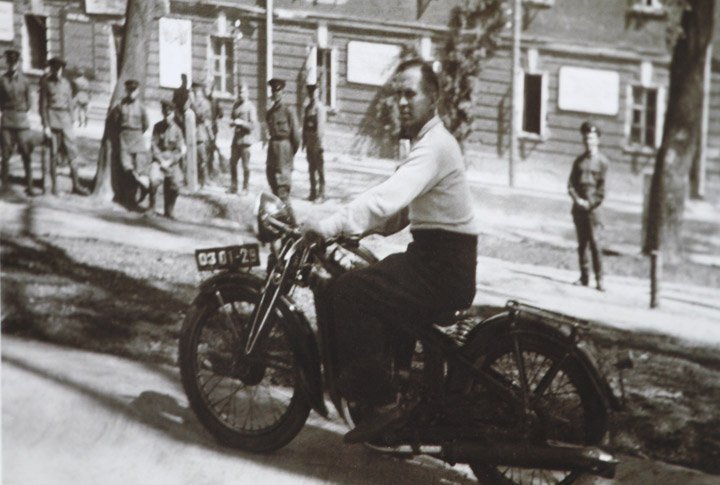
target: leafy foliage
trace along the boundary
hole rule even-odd
[[[474,94],[477,89],[478,80],[484,60],[494,55],[498,47],[501,32],[507,25],[506,0],[465,0],[464,5],[455,7],[451,12],[449,23],[451,31],[442,51],[442,70],[440,74],[441,88],[441,113],[446,126],[461,144],[468,138],[473,128],[473,116]]]

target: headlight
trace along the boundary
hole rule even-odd
[[[254,232],[259,241],[266,243],[272,242],[280,236],[279,231],[268,224],[266,218],[270,216],[283,222],[287,222],[287,213],[283,201],[274,195],[266,193],[262,193],[257,196],[253,212],[254,218]]]

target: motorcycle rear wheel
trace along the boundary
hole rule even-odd
[[[205,428],[223,445],[252,452],[270,452],[285,446],[300,432],[309,414],[310,406],[301,388],[300,380],[289,338],[284,326],[282,313],[276,309],[275,321],[262,353],[253,359],[247,358],[241,350],[244,346],[243,337],[249,326],[252,312],[260,297],[259,291],[244,287],[226,286],[218,289],[224,304],[221,305],[217,295],[209,295],[189,310],[182,328],[179,347],[179,361],[183,386],[191,407]]]
[[[505,333],[492,342],[477,342],[477,348],[471,357],[477,366],[492,373],[516,393],[531,400],[537,396],[536,392],[542,382],[543,390],[532,408],[531,417],[519,416],[506,405],[495,398],[478,382],[468,376],[464,376],[464,381],[452,383],[454,389],[461,389],[465,397],[483,409],[497,412],[497,425],[502,428],[513,429],[525,434],[525,438],[535,442],[549,440],[578,445],[599,445],[607,433],[607,409],[582,365],[572,354],[567,355],[564,347],[552,339],[535,332],[519,331],[513,334]],[[582,475],[576,470],[551,470],[496,466],[485,463],[472,463],[471,468],[481,483],[535,484],[571,484]],[[514,349],[517,338],[518,352]],[[527,430],[529,420],[531,429]]]

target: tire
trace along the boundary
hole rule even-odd
[[[252,311],[259,299],[259,291],[245,287],[227,285],[218,289],[224,303],[222,307],[214,295],[198,299],[188,312],[182,328],[179,345],[179,361],[183,386],[191,407],[204,427],[223,445],[252,452],[269,452],[279,449],[291,441],[301,430],[309,414],[310,406],[301,386],[299,374],[286,328],[285,308],[276,311],[274,324],[261,354],[252,360],[244,358],[236,336],[247,330]],[[229,315],[233,317],[235,334],[227,324]],[[254,422],[263,419],[259,424]]]
[[[514,352],[514,336],[517,340],[524,364],[529,398],[533,395],[544,375],[552,376],[550,372],[553,363],[561,362],[558,371],[550,380],[542,398],[531,408],[530,425],[506,404],[493,396],[467,375],[455,375],[451,386],[475,407],[487,422],[489,414],[494,425],[516,434],[516,439],[526,439],[534,442],[552,440],[579,445],[599,445],[607,433],[607,410],[591,379],[578,359],[571,354],[564,358],[566,346],[552,337],[530,330],[520,330],[513,334],[503,333],[490,342],[473,341],[468,343],[468,354],[475,365],[492,372],[520,395],[524,393],[522,389],[519,367]],[[472,463],[471,468],[481,483],[564,484],[572,483],[582,475],[572,470],[555,471],[494,466],[486,463]]]

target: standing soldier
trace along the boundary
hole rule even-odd
[[[88,191],[80,185],[77,169],[77,161],[79,156],[73,126],[73,96],[71,83],[62,75],[66,62],[56,56],[48,60],[49,73],[40,80],[40,112],[45,138],[51,143],[50,168],[50,174],[53,194],[57,194],[56,179],[56,169],[58,165],[58,156],[62,154],[66,159],[70,168],[73,192],[83,195],[88,195]]]
[[[150,210],[154,213],[155,207],[157,190],[161,182],[163,183],[164,209],[165,217],[174,219],[174,206],[180,190],[184,175],[183,161],[186,150],[183,133],[175,121],[175,107],[173,101],[162,101],[162,111],[164,119],[155,124],[152,133],[152,162],[150,168],[150,187],[149,196]]]
[[[181,83],[179,87],[174,89],[172,101],[176,108],[176,115],[175,117],[176,121],[182,130],[184,130],[184,113],[187,108],[189,99],[189,90],[187,84],[187,74],[181,74]]]
[[[13,146],[16,145],[21,156],[25,172],[26,182],[26,193],[30,196],[37,195],[33,187],[31,160],[31,155],[33,150],[28,113],[30,106],[30,84],[18,68],[20,53],[14,49],[9,49],[4,52],[7,70],[0,78],[0,109],[2,116],[0,123],[0,146],[2,154],[1,179],[3,189],[7,189],[9,180],[9,164],[13,151]]]
[[[204,91],[204,83],[196,81],[192,83],[192,88],[191,105],[196,117],[196,135],[198,181],[200,186],[204,186],[214,174],[214,170],[211,151],[212,145],[212,107]]]
[[[587,257],[587,246],[589,245],[592,256],[593,268],[596,278],[596,288],[600,291],[604,291],[601,257],[601,249],[599,245],[599,233],[602,226],[597,210],[604,198],[606,173],[608,166],[608,160],[599,151],[599,145],[600,129],[594,124],[586,120],[580,128],[586,151],[574,161],[568,183],[568,192],[573,201],[572,214],[577,233],[579,264],[581,273],[580,278],[575,284],[585,286],[589,285],[589,273]]]
[[[268,83],[271,89],[273,103],[266,115],[266,120],[269,138],[266,167],[266,174],[272,193],[280,198],[289,206],[289,199],[291,190],[293,163],[294,156],[300,145],[300,136],[296,116],[292,109],[283,103],[282,97],[285,81],[274,77]]]
[[[138,201],[136,195],[139,188],[143,194],[148,188],[142,183],[141,174],[147,153],[143,133],[150,127],[146,111],[138,98],[139,92],[139,82],[131,79],[125,81],[126,95],[114,109],[111,114],[113,123],[120,132],[120,161],[123,174],[122,187],[123,192],[120,196],[120,201],[132,210],[138,210]],[[141,195],[140,200],[145,196]]]
[[[304,111],[303,126],[303,143],[306,150],[310,183],[310,192],[308,200],[312,201],[321,202],[324,200],[324,189],[325,183],[324,174],[323,141],[324,130],[326,119],[326,110],[322,102],[317,99],[316,92],[317,84],[308,84],[307,89],[308,95],[310,100]],[[316,189],[316,177],[317,179],[317,192]]]
[[[238,188],[238,160],[242,160],[243,181],[242,192],[247,195],[249,183],[249,166],[251,154],[251,146],[257,139],[257,134],[259,130],[259,125],[256,107],[249,98],[248,86],[243,84],[240,88],[237,101],[233,104],[231,115],[231,125],[234,129],[234,135],[232,140],[230,166],[231,176],[231,182],[230,193],[236,193]]]
[[[210,156],[214,162],[216,154],[218,158],[217,170],[223,172],[227,170],[227,166],[226,159],[224,158],[217,145],[217,137],[219,130],[219,120],[223,118],[224,114],[219,100],[214,94],[214,85],[211,84],[210,90],[207,97],[211,107],[211,120],[212,118],[211,127],[212,125],[211,136]]]

